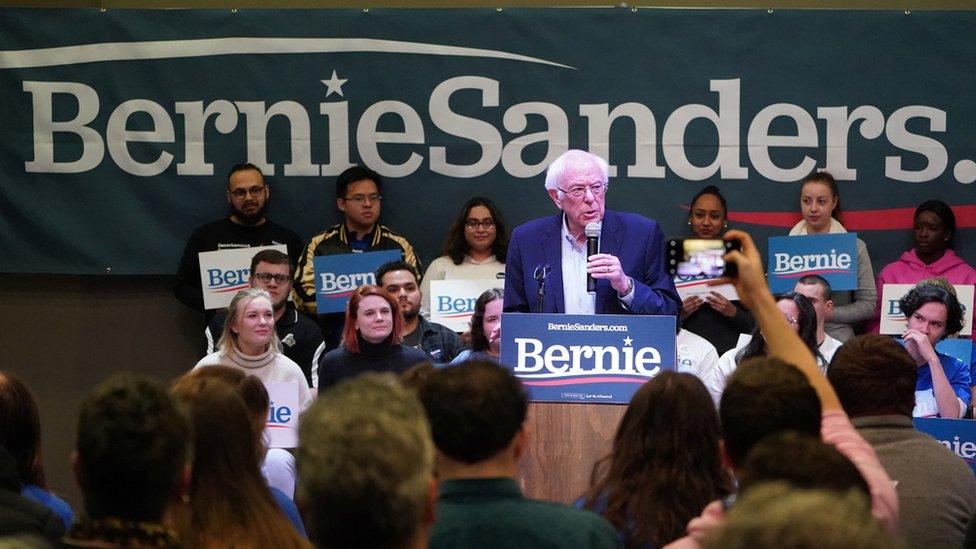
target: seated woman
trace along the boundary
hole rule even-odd
[[[937,200],[928,200],[919,205],[914,213],[913,238],[913,248],[903,253],[899,259],[885,266],[881,271],[877,281],[877,292],[879,303],[875,311],[875,318],[868,331],[879,332],[880,300],[885,284],[914,284],[925,278],[942,277],[953,284],[976,285],[976,270],[968,264],[953,251],[953,238],[956,228],[956,220],[952,209],[944,202]]]
[[[274,328],[274,313],[270,296],[265,290],[249,288],[237,292],[227,309],[227,317],[218,345],[219,350],[203,358],[196,364],[195,368],[217,365],[229,366],[259,378],[263,382],[295,382],[298,388],[299,402],[303,410],[311,402],[312,394],[301,367],[281,353],[281,343]]]
[[[415,364],[427,360],[427,355],[421,350],[402,345],[402,327],[403,321],[396,302],[390,294],[381,288],[373,285],[362,285],[350,297],[347,307],[341,346],[321,356],[318,367],[319,389],[325,389],[344,379],[369,371],[392,372],[399,375]]]
[[[482,293],[476,303],[471,319],[471,349],[462,351],[450,364],[457,364],[470,360],[482,359],[498,363],[500,355],[500,323],[504,296],[502,288],[493,288]]]
[[[855,328],[861,329],[863,323],[872,320],[878,299],[871,260],[864,242],[859,237],[856,242],[857,256],[857,289],[853,291],[832,291],[833,310],[828,311],[824,329],[830,336],[845,343],[855,335]],[[789,231],[789,236],[846,233],[847,229],[841,223],[841,206],[838,186],[831,173],[820,171],[809,175],[801,181],[800,192],[800,207],[803,218]]]
[[[749,333],[753,330],[755,323],[750,312],[744,309],[738,301],[731,301],[715,290],[703,296],[695,295],[686,297],[682,304],[681,319],[682,328],[703,337],[715,346],[717,353],[721,354],[734,347],[740,334]],[[727,225],[727,203],[717,187],[710,185],[701,190],[691,201],[688,222],[696,239],[719,239],[724,232]]]
[[[574,503],[575,507],[593,510],[608,519],[617,530],[625,547],[660,547],[683,536],[688,522],[699,514],[710,501],[724,497],[732,493],[732,479],[722,464],[719,448],[720,430],[717,414],[710,402],[708,391],[698,378],[687,373],[663,372],[642,386],[634,395],[616,431],[612,452],[594,465],[591,485],[585,496]]]
[[[964,415],[971,400],[970,375],[968,364],[934,350],[934,345],[948,334],[960,331],[962,324],[962,309],[956,297],[944,289],[929,283],[910,290],[899,302],[901,310],[906,315],[907,327],[902,336],[906,349],[918,365],[914,417],[939,417],[957,419]]]
[[[828,365],[820,353],[817,341],[817,316],[812,304],[804,295],[794,292],[776,295],[776,304],[792,329],[807,346],[816,359],[821,371],[825,372]],[[757,326],[751,335],[741,337],[737,346],[723,354],[719,359],[713,378],[705,382],[717,407],[729,377],[739,364],[746,359],[759,356],[766,356],[768,352],[766,339]]]
[[[261,475],[259,464],[264,448],[257,438],[254,419],[237,390],[221,380],[208,376],[198,376],[191,373],[178,380],[171,389],[174,397],[184,405],[189,415],[193,434],[193,458],[188,505],[180,506],[175,515],[175,525],[183,545],[190,547],[263,547],[306,548],[312,546],[296,530],[283,513]]]
[[[16,463],[18,476],[22,486],[21,495],[42,504],[56,514],[63,521],[65,531],[69,530],[75,513],[65,501],[47,489],[41,452],[41,430],[38,409],[35,399],[26,385],[18,376],[8,371],[0,371],[0,446],[5,448]]]
[[[465,203],[449,229],[443,249],[443,255],[432,261],[422,278],[421,290],[423,297],[422,310],[428,314],[431,310],[431,299],[430,282],[437,280],[479,280],[486,279],[503,280],[509,239],[507,228],[501,213],[489,198],[476,195]]]

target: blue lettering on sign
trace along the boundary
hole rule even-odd
[[[769,237],[768,275],[770,288],[774,292],[791,291],[798,279],[806,275],[820,275],[828,281],[834,290],[851,290],[857,288],[857,233],[835,234],[776,237]]]
[[[207,269],[207,274],[209,278],[208,289],[218,289],[244,285],[248,284],[248,280],[250,276],[250,268],[243,268],[234,270]]]
[[[903,316],[901,311],[900,306],[899,300],[895,299],[890,299],[888,303],[885,314],[889,316]]]
[[[464,313],[473,313],[477,298],[454,298],[450,296],[438,296],[437,301],[437,308],[436,312],[441,314]]]
[[[282,406],[276,407],[274,402],[272,401],[269,407],[269,413],[267,423],[274,424],[286,424],[290,422],[292,418],[292,412],[289,406]]]

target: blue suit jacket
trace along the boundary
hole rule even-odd
[[[626,309],[607,279],[597,279],[595,312],[599,314],[653,314],[676,315],[680,307],[680,300],[664,261],[665,253],[662,233],[656,222],[639,215],[606,210],[603,218],[600,252],[617,256],[625,273],[634,279],[635,293],[631,308]],[[540,312],[538,297],[539,282],[533,276],[537,267],[548,265],[550,272],[546,280],[546,289],[541,313],[565,313],[563,292],[561,247],[562,213],[533,220],[516,228],[511,237],[505,269],[504,311]]]

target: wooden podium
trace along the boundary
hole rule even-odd
[[[526,497],[570,504],[585,492],[589,485],[592,469],[595,462],[609,453],[618,424],[627,408],[626,404],[602,404],[546,403],[530,403],[526,423],[528,431],[528,446],[520,462],[520,482]]]

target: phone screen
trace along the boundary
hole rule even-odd
[[[726,265],[723,257],[727,250],[725,242],[719,239],[684,239],[674,242],[678,249],[673,251],[676,260],[675,274],[681,278],[700,277],[721,277],[725,272]]]

